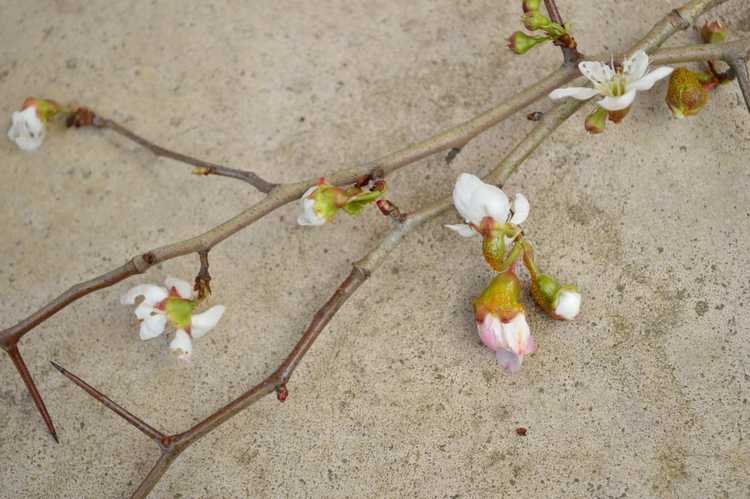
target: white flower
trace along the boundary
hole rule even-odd
[[[469,237],[478,233],[471,226],[479,227],[484,217],[490,217],[500,224],[508,222],[518,225],[524,222],[528,216],[529,210],[529,203],[523,194],[517,193],[511,206],[506,194],[499,187],[484,182],[474,175],[463,173],[458,178],[453,191],[454,206],[466,223],[462,224],[446,225],[446,227],[457,232],[464,237]]]
[[[7,134],[9,139],[14,142],[21,149],[25,151],[33,151],[37,149],[41,146],[46,134],[46,127],[38,115],[36,106],[30,106],[20,111],[12,113],[12,124]]]
[[[580,310],[581,300],[581,295],[576,291],[566,289],[562,289],[558,294],[554,314],[562,318],[568,320],[573,320],[578,314]]]
[[[175,337],[170,344],[170,348],[178,353],[180,359],[189,360],[192,350],[192,339],[199,338],[214,328],[225,312],[225,307],[221,305],[215,306],[206,311],[196,315],[192,312],[197,304],[193,299],[192,287],[188,282],[167,276],[164,287],[148,284],[136,286],[128,291],[121,299],[122,304],[135,304],[137,297],[142,296],[143,300],[136,308],[135,313],[138,318],[142,320],[140,328],[140,338],[145,341],[159,336],[164,333],[167,323],[171,323],[176,329]]]
[[[559,88],[550,93],[549,97],[553,99],[560,99],[570,97],[580,100],[587,100],[597,95],[601,95],[605,97],[596,104],[608,111],[618,111],[626,109],[632,104],[638,91],[650,90],[657,81],[672,74],[673,68],[665,66],[659,67],[647,74],[649,60],[648,55],[642,50],[635,53],[624,61],[622,71],[615,71],[613,66],[594,61],[584,61],[579,64],[579,69],[582,74],[593,83],[593,88],[583,87]]]
[[[302,213],[298,216],[297,221],[299,225],[308,226],[318,226],[326,224],[326,218],[317,212],[315,208],[316,200],[309,196],[318,189],[318,185],[310,187],[303,195],[300,200],[301,203]]]
[[[535,344],[528,325],[526,321],[524,312],[520,312],[507,323],[490,313],[485,315],[483,322],[477,322],[477,327],[480,338],[485,345],[496,353],[497,362],[508,372],[513,373],[520,369],[525,355],[532,354],[535,350]]]

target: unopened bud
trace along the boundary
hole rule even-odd
[[[710,44],[721,43],[725,41],[726,35],[726,30],[722,24],[718,21],[714,20],[715,21],[706,22],[701,31],[702,38],[705,43]]]
[[[509,36],[507,47],[515,53],[520,55],[524,54],[537,45],[541,44],[550,40],[550,38],[546,36],[530,36],[522,32],[518,31]]]
[[[538,11],[530,11],[525,14],[522,18],[522,22],[527,29],[533,31],[538,30],[542,30],[549,27],[553,22],[546,16],[542,14]]]
[[[526,13],[539,10],[541,2],[541,0],[524,0],[522,4],[523,11]]]
[[[686,68],[678,68],[673,71],[670,77],[666,99],[667,104],[675,116],[679,118],[696,115],[705,105],[708,101],[708,93],[702,81],[701,75]]]

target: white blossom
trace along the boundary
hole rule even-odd
[[[458,178],[453,191],[454,206],[466,223],[462,224],[446,225],[446,227],[457,232],[460,236],[468,237],[478,234],[473,227],[479,227],[484,218],[489,217],[493,219],[499,224],[504,224],[508,222],[518,225],[524,222],[528,216],[529,210],[529,202],[523,194],[517,193],[511,205],[506,194],[498,187],[484,182],[476,176],[463,172]]]
[[[38,115],[36,106],[29,106],[21,111],[13,112],[12,117],[12,124],[8,132],[8,138],[16,144],[21,149],[25,151],[33,151],[39,148],[42,144],[46,135],[46,127]]]
[[[672,74],[673,68],[665,66],[659,67],[648,73],[647,72],[649,61],[648,55],[642,50],[636,52],[625,60],[621,71],[616,71],[613,66],[595,61],[582,61],[578,66],[581,73],[593,84],[593,88],[587,87],[574,87],[557,89],[548,94],[551,99],[559,99],[570,97],[580,100],[587,100],[599,94],[605,98],[598,101],[598,105],[608,111],[619,111],[629,108],[634,100],[637,92],[651,89],[656,82]]]
[[[315,210],[316,201],[311,196],[318,188],[317,184],[316,186],[310,187],[301,197],[300,201],[302,213],[298,215],[297,221],[299,225],[308,226],[317,226],[324,225],[327,219]]]

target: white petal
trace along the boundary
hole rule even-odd
[[[491,314],[487,314],[482,323],[477,323],[477,331],[481,340],[485,346],[494,351],[496,351],[500,348],[502,348],[499,343],[502,338],[502,324],[499,318]]]
[[[580,310],[581,300],[581,295],[575,291],[563,290],[559,293],[555,310],[555,314],[567,320],[573,320],[578,314]]]
[[[571,97],[578,100],[587,100],[599,94],[598,90],[588,87],[571,87],[567,88],[560,88],[553,91],[549,94],[550,99],[556,100]]]
[[[317,226],[324,225],[326,222],[325,218],[319,215],[315,210],[315,200],[308,197],[319,188],[317,185],[311,187],[304,193],[300,199],[300,204],[302,212],[298,217],[297,221],[299,225],[308,226]]]
[[[596,86],[599,85],[605,85],[613,79],[615,75],[614,71],[610,66],[597,61],[584,61],[578,64],[580,72]]]
[[[624,95],[617,97],[607,97],[597,102],[599,106],[609,111],[617,111],[627,109],[631,105],[635,98],[636,94],[636,89],[629,89]]]
[[[214,328],[227,308],[221,305],[217,305],[200,314],[193,314],[191,322],[191,333],[194,338],[199,338]]]
[[[530,210],[530,206],[528,201],[526,197],[521,193],[517,193],[512,204],[511,208],[513,212],[513,215],[510,221],[512,223],[518,225],[524,222],[527,218]]]
[[[168,292],[166,289],[159,286],[148,284],[134,286],[127,293],[121,297],[121,304],[134,304],[137,297],[142,296],[144,297],[144,302],[153,305],[162,301],[168,297]]]
[[[147,303],[143,301],[136,307],[135,311],[135,315],[140,319],[144,319],[154,314],[156,311],[152,304]]]
[[[478,206],[482,213],[482,217],[477,221],[471,221],[476,225],[481,224],[481,219],[488,216],[501,223],[506,223],[510,210],[510,204],[507,196],[499,187],[492,185],[483,183],[475,192],[473,202]]]
[[[456,232],[461,236],[464,237],[471,237],[476,236],[479,234],[466,224],[450,224],[444,226]]]
[[[648,55],[642,50],[640,50],[632,55],[623,62],[623,73],[629,83],[630,82],[641,79],[645,74],[648,67],[649,61]]]
[[[496,359],[498,364],[509,373],[514,373],[520,370],[522,364],[523,358],[515,354],[515,353],[504,350],[496,350]]]
[[[140,338],[145,341],[158,336],[164,332],[167,320],[166,316],[162,314],[156,314],[158,315],[153,315],[146,318],[142,321],[140,329]]]
[[[192,299],[192,288],[191,284],[186,281],[177,278],[171,277],[167,277],[165,280],[165,285],[169,291],[174,287],[181,298],[188,299]]]
[[[633,89],[639,91],[643,91],[651,89],[656,82],[668,76],[673,72],[674,68],[666,66],[662,66],[657,68],[638,80],[632,82],[628,85],[628,89]]]
[[[21,111],[12,113],[12,125],[8,132],[9,139],[16,143],[19,148],[26,151],[32,151],[37,149],[41,146],[46,134],[46,127],[39,117],[35,106],[30,106]]]
[[[178,355],[181,360],[189,360],[192,350],[192,341],[187,332],[181,329],[178,329],[173,340],[170,343],[169,348]]]
[[[474,198],[474,193],[481,187],[483,183],[478,177],[463,172],[458,178],[454,187],[453,194],[453,201],[456,209],[464,220],[476,223],[483,217],[483,213],[479,207],[473,202]]]

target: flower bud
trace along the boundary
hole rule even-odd
[[[475,319],[478,333],[482,342],[495,353],[498,363],[509,372],[514,372],[520,369],[524,356],[535,352],[535,345],[525,318],[523,307],[518,301],[521,287],[518,279],[513,271],[509,270],[495,277],[491,283],[474,302]]]
[[[328,222],[332,221],[338,209],[344,205],[349,198],[342,189],[331,185],[327,183],[321,178],[318,185],[310,188],[302,195],[301,202],[302,212],[298,217],[297,221],[299,225],[323,225]]]
[[[515,53],[520,55],[524,54],[537,45],[541,44],[551,39],[546,36],[530,36],[522,32],[518,31],[509,37],[507,47]]]
[[[580,313],[581,295],[574,286],[568,285],[562,286],[554,277],[540,273],[532,275],[531,292],[532,296],[539,306],[551,317],[558,320],[572,320]]]
[[[601,133],[605,131],[606,122],[609,112],[601,107],[597,106],[595,110],[590,114],[587,117],[585,121],[585,127],[586,131],[592,134],[597,134]]]
[[[551,20],[546,16],[542,14],[538,11],[530,11],[525,14],[522,18],[522,22],[527,29],[533,31],[538,30],[542,30],[548,27],[552,24]]]
[[[715,21],[706,22],[701,31],[701,35],[704,43],[710,44],[721,43],[725,41],[726,35],[726,30],[722,24],[718,21],[714,20]]]
[[[696,115],[705,105],[708,101],[708,93],[701,79],[701,75],[686,68],[676,68],[670,77],[666,99],[667,104],[675,116],[679,118]]]
[[[523,12],[528,13],[534,11],[538,11],[540,8],[541,0],[524,0],[522,4]]]

